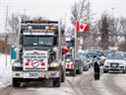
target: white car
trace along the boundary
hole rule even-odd
[[[103,68],[104,73],[111,72],[119,72],[126,73],[126,61],[124,57],[124,55],[118,53],[115,53],[108,55],[105,61]]]

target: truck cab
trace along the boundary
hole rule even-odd
[[[47,80],[47,81],[51,80],[53,82],[53,86],[59,87],[62,81],[63,82],[65,79],[65,74],[64,66],[62,63],[62,57],[61,50],[62,42],[61,40],[62,34],[60,30],[60,26],[58,21],[43,20],[37,19],[39,20],[30,20],[21,22],[21,26],[17,39],[18,39],[18,43],[16,47],[18,48],[17,54],[17,58],[16,59],[13,63],[12,68],[13,76],[12,80],[13,86],[20,86],[20,82],[40,81]],[[18,67],[17,65],[18,63]]]

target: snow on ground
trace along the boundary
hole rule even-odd
[[[11,56],[0,53],[0,87],[4,87],[8,85],[10,85],[11,81],[11,70],[10,57]]]
[[[114,81],[116,85],[116,86],[120,88],[124,91],[126,90],[126,74],[118,74],[117,76],[119,77],[114,77]]]

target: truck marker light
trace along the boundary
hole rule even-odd
[[[41,63],[42,66],[45,66],[45,63]]]
[[[27,58],[27,62],[24,64],[28,66],[30,62],[29,58],[28,60]]]
[[[26,64],[25,62],[25,65],[29,65],[28,61]]]
[[[71,67],[69,66],[71,65],[67,64],[67,68]]]
[[[74,69],[74,64],[71,64],[71,68]]]

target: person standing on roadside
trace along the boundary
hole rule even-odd
[[[97,61],[95,61],[94,64],[93,68],[94,66],[94,78],[95,80],[99,80],[100,78],[100,67]]]

